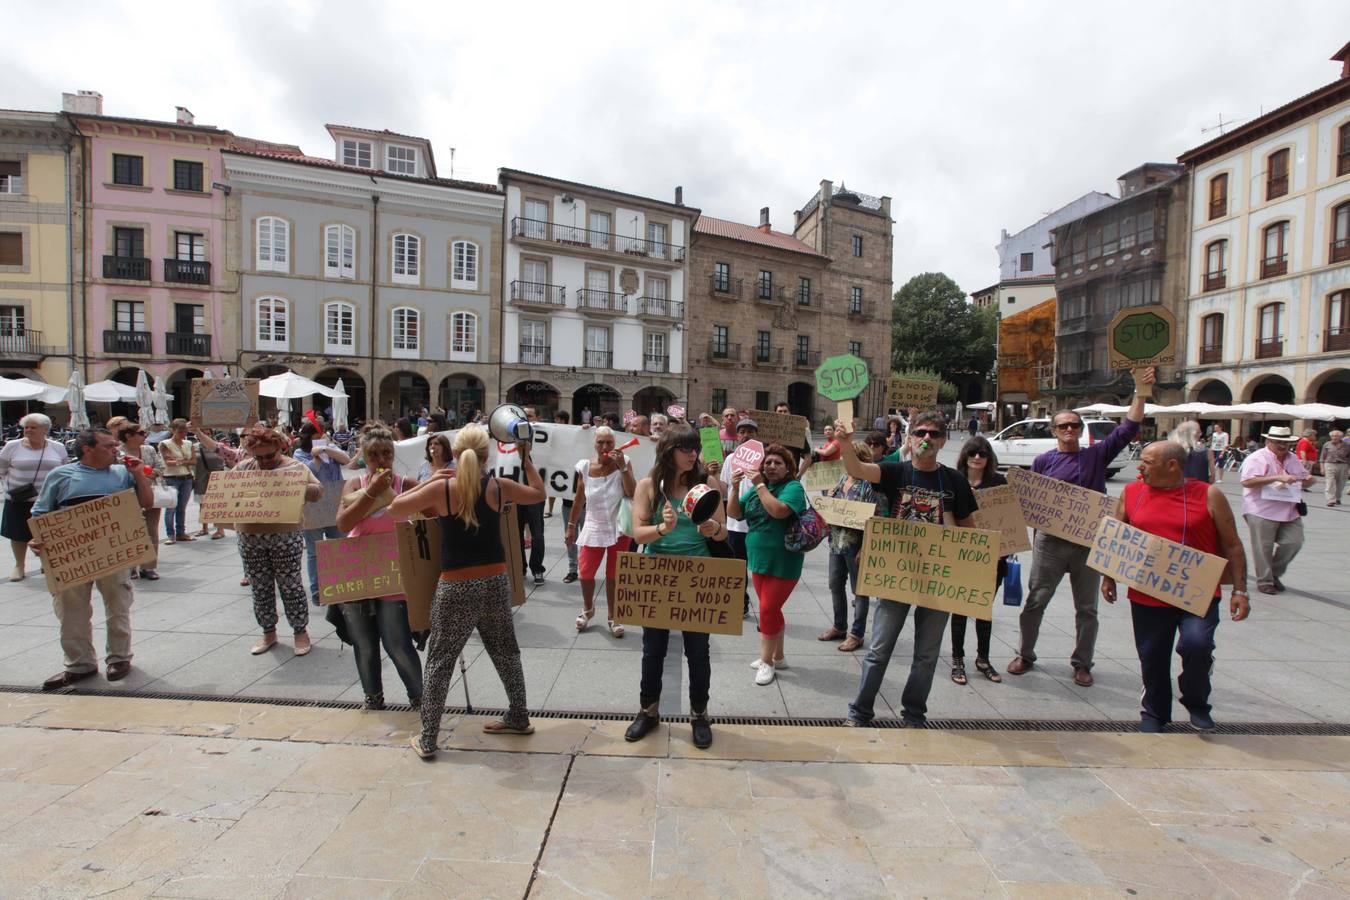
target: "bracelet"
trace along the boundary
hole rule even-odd
[[[1231,593],[1232,596],[1238,596],[1249,597],[1248,592],[1244,590],[1233,590]]]

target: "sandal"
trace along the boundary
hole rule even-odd
[[[210,539],[215,540],[221,539],[225,537],[225,532],[219,529],[211,534]]]
[[[247,587],[251,585],[251,581],[249,577],[246,576],[240,579],[240,586]]]
[[[612,620],[608,620],[608,627],[611,634],[615,638],[622,638],[625,633],[624,626],[617,624]]]
[[[953,662],[951,672],[951,680],[958,685],[966,685],[968,681],[964,665],[963,660],[956,658]]]
[[[534,729],[533,725],[528,724],[524,726],[515,726],[510,724],[504,719],[500,719],[483,725],[483,732],[489,734],[500,734],[529,735],[534,733]]]
[[[990,661],[977,658],[976,667],[990,682],[1001,683],[1003,679],[996,669],[992,665]]]
[[[575,622],[576,630],[581,633],[588,625],[590,620],[594,617],[594,609],[588,610],[584,609],[576,618]]]

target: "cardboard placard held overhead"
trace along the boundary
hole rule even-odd
[[[399,552],[397,535],[393,531],[353,537],[323,540],[316,543],[318,584],[320,606],[395,595],[404,593],[398,562]]]
[[[622,624],[684,631],[736,635],[742,634],[742,611],[747,575],[744,560],[630,553],[619,553],[616,574],[615,621]]]
[[[305,504],[302,514],[302,527],[307,530],[331,527],[336,527],[336,516],[340,506],[340,501],[345,482],[337,481],[324,481],[323,486],[324,494],[320,500]]]
[[[800,450],[807,446],[808,420],[802,416],[755,410],[750,416],[758,426],[757,438],[766,446],[773,443],[779,443],[791,449]]]
[[[808,491],[831,490],[846,473],[843,462],[839,460],[813,463],[800,478],[804,490]]]
[[[755,472],[759,470],[764,458],[764,446],[760,441],[751,439],[740,444],[730,457],[730,468],[732,475],[738,471]]]
[[[702,457],[705,464],[713,462],[721,463],[724,459],[719,430],[716,426],[707,426],[699,429],[700,440],[702,447]]]
[[[888,409],[906,410],[911,407],[930,410],[937,404],[939,385],[938,381],[909,379],[893,377],[889,379],[886,405]]]
[[[190,418],[196,424],[204,427],[229,429],[247,427],[258,421],[259,379],[226,377],[215,379],[193,378],[190,384]]]
[[[978,490],[977,495],[978,508],[973,516],[976,527],[1000,532],[999,556],[1003,556],[1031,550],[1031,544],[1028,538],[1027,525],[1017,493],[1011,485],[1001,485]]]
[[[878,597],[986,620],[991,620],[997,570],[999,533],[989,530],[951,527],[912,521],[875,517],[868,520],[864,533],[857,589],[858,595]]]
[[[1134,527],[1112,517],[1100,519],[1088,559],[1089,566],[1121,584],[1132,587],[1151,597],[1199,616],[1205,615],[1228,566],[1226,559],[1166,539]]]
[[[858,396],[869,385],[869,375],[867,365],[863,360],[852,354],[844,354],[827,358],[816,368],[815,373],[817,391],[827,399],[835,401],[850,400]]]
[[[273,470],[239,469],[212,472],[201,505],[201,522],[243,524],[267,524],[300,523],[305,493],[309,480],[309,471],[303,467],[287,467]]]
[[[151,558],[154,552],[154,538],[148,535],[143,512],[134,490],[126,490],[31,518],[28,523],[34,538],[42,544],[41,558],[46,572],[47,589],[53,594],[132,567]]]
[[[813,495],[809,498],[811,505],[829,525],[861,531],[865,528],[867,521],[876,515],[876,504],[817,495]]]
[[[1019,468],[1010,468],[1007,473],[1009,483],[1016,493],[1026,524],[1035,531],[1043,531],[1082,546],[1091,546],[1094,540],[1097,524],[1101,519],[1114,513],[1116,500],[1105,494]]]
[[[1113,370],[1175,365],[1176,325],[1175,315],[1164,306],[1152,306],[1126,308],[1117,313],[1108,327],[1108,367]]]

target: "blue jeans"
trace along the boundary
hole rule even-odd
[[[410,701],[421,697],[423,692],[423,678],[420,658],[413,646],[408,618],[406,601],[393,601],[378,598],[339,604],[354,646],[354,655],[363,691],[367,695],[383,694],[380,645],[382,642],[403,683]]]
[[[578,545],[574,542],[567,546],[568,572],[575,574],[578,570]],[[562,513],[565,524],[569,519],[573,506],[573,500],[562,500]],[[585,510],[584,507],[577,521],[577,534],[579,535],[581,530],[585,523]],[[564,523],[564,533],[567,527]]]
[[[857,552],[851,550],[844,553],[829,552],[828,583],[833,603],[834,628],[839,631],[849,628],[847,620],[847,608],[848,604],[845,586],[854,592],[853,610],[854,614],[850,633],[859,638],[863,638],[870,603],[869,598],[857,596],[856,589],[858,571]]]
[[[175,508],[167,510],[164,518],[166,538],[171,539],[178,537],[186,536],[185,520],[189,502],[192,496],[193,480],[192,476],[167,476],[165,479],[166,485],[177,492],[177,504]]]
[[[1174,647],[1181,660],[1181,670],[1177,680],[1182,704],[1190,711],[1207,714],[1212,710],[1209,703],[1215,634],[1219,620],[1219,602],[1212,602],[1203,618],[1173,606],[1153,607],[1131,602],[1130,606],[1143,683],[1141,718],[1151,718],[1164,725],[1171,721],[1172,699],[1170,657]]]
[[[881,599],[873,617],[873,637],[863,662],[859,693],[849,708],[849,718],[864,724],[874,719],[874,705],[895,645],[910,609],[910,604]],[[909,674],[902,696],[902,718],[908,724],[920,724],[926,720],[927,702],[949,613],[922,607],[914,607],[914,652]]]
[[[735,558],[743,561],[747,560],[746,533],[728,530],[726,540],[732,551]],[[747,575],[743,614],[748,616],[749,608],[749,602],[748,589],[751,581]]]
[[[310,529],[303,531],[307,564],[308,583],[311,600],[314,605],[319,606],[319,593],[317,581],[317,556],[316,543],[323,539],[335,539],[343,536],[335,525],[316,529]]]

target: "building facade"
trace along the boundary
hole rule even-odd
[[[859,417],[869,420],[881,411],[890,364],[890,334],[892,283],[892,226],[889,197],[869,197],[822,180],[820,189],[794,217],[793,235],[772,230],[768,208],[764,208],[757,227],[704,216],[696,223],[690,262],[690,409],[719,413],[723,408],[768,409],[782,401],[817,427],[834,417],[834,403],[816,395],[814,371],[823,358],[852,352],[867,361],[872,384],[854,404]]]
[[[1051,398],[1041,396],[1041,389],[1054,386],[1056,343],[1056,300],[1052,298],[1022,311],[1001,317],[999,322],[998,343],[997,423],[1001,425],[1028,416],[1042,415],[1049,412],[1048,402]]]
[[[575,421],[587,408],[593,413],[635,410],[645,414],[689,402],[686,374],[686,248],[699,210],[683,205],[679,188],[673,203],[504,168],[499,172],[505,203],[505,242],[502,280],[501,381],[504,400],[535,406],[546,419],[559,409],[569,412]]]
[[[80,148],[65,117],[55,113],[0,110],[0,375],[28,377],[58,385],[66,383],[76,358],[75,334],[70,324],[76,319],[76,285],[82,277],[82,262],[79,195]],[[12,421],[16,409],[6,409],[5,420]]]
[[[1333,57],[1343,64],[1341,78],[1182,155],[1178,160],[1190,170],[1194,186],[1191,210],[1187,359],[1188,399],[1222,404],[1254,402],[1350,404],[1350,47]]]
[[[331,159],[303,155],[298,148],[242,141],[224,155],[235,227],[231,241],[240,273],[241,346],[237,362],[244,375],[262,377],[289,369],[331,387],[342,378],[352,420],[379,416],[389,421],[425,407],[453,410],[457,419],[491,406],[497,399],[502,195],[495,185],[437,179],[432,148],[424,138],[329,124],[335,152]]]
[[[971,294],[972,301],[977,307],[997,309],[1001,316],[1014,315],[1055,297],[1055,277],[1053,272],[1048,275],[1038,276],[1016,277],[1001,281]]]

